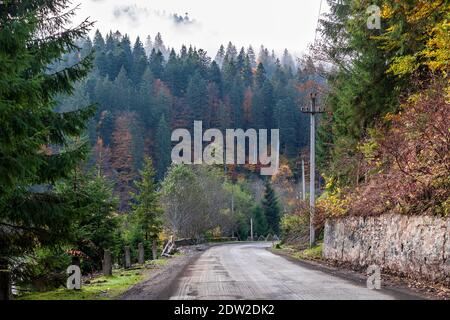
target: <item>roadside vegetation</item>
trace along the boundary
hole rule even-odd
[[[114,270],[113,276],[101,276],[94,278],[88,284],[83,284],[81,290],[70,290],[63,287],[48,291],[42,292],[35,292],[21,295],[16,298],[19,300],[107,300],[115,298],[127,290],[133,285],[144,279],[143,271],[139,270]]]
[[[319,200],[318,211],[322,216],[317,222],[319,228],[325,217],[338,217],[344,215],[378,215],[389,212],[414,215],[427,214],[448,217],[450,208],[450,133],[448,129],[450,121],[449,105],[450,91],[448,74],[450,70],[450,43],[449,30],[450,4],[446,1],[392,1],[373,1],[381,8],[381,30],[366,29],[365,1],[329,1],[332,10],[322,21],[323,42],[317,49],[316,56],[323,61],[330,62],[333,66],[327,77],[329,85],[323,103],[328,111],[321,124],[318,150],[320,170],[326,181],[325,191]]]
[[[23,293],[16,298],[19,300],[108,300],[116,298],[136,284],[145,279],[151,271],[145,267],[134,267],[131,269],[114,269],[112,276],[107,276],[99,275],[83,279],[81,290],[69,290],[64,287],[63,286],[52,290],[40,292],[28,292]],[[160,259],[149,262],[154,267],[160,267],[166,265],[168,261],[167,259]]]
[[[299,260],[307,260],[318,261],[322,260],[322,248],[323,244],[319,242],[318,244],[313,247],[303,249],[299,249],[297,246],[293,245],[282,244],[278,244],[273,248],[271,249],[272,251],[282,253]]]

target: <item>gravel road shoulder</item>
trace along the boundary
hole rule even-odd
[[[116,299],[119,300],[166,300],[170,298],[170,293],[173,289],[172,287],[175,281],[174,281],[185,268],[199,257],[204,251],[199,251],[194,247],[183,249],[183,254],[171,257],[168,264],[150,272],[148,278],[132,287]]]
[[[293,257],[289,254],[281,250],[275,250],[271,248],[266,249],[274,254],[275,254],[283,257],[290,261],[299,265],[310,269],[320,271],[344,279],[365,285],[368,277],[360,270],[352,270],[349,266],[345,267],[339,267],[332,265],[326,261],[306,260]],[[401,281],[389,275],[383,274],[382,277],[382,291],[389,293],[401,300],[414,300],[435,299],[438,298],[434,295],[427,294],[426,292],[409,287],[405,281]]]

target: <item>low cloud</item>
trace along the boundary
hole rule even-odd
[[[113,12],[113,16],[117,19],[126,19],[130,23],[135,25],[139,25],[143,23],[148,23],[148,19],[161,19],[171,23],[175,26],[179,27],[188,26],[193,26],[197,24],[197,21],[190,18],[188,12],[183,15],[175,13],[167,13],[166,11],[154,10],[144,7],[139,7],[136,5],[123,5],[114,7]],[[95,0],[98,1],[103,1],[101,0]]]

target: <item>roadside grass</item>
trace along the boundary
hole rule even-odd
[[[113,276],[99,276],[89,280],[89,283],[83,283],[81,289],[82,290],[69,290],[63,287],[49,291],[43,292],[35,292],[27,293],[16,298],[16,300],[109,300],[117,297],[134,285],[144,280],[149,271],[149,269],[142,267],[127,269],[129,270],[121,269],[113,270]],[[146,267],[152,266],[159,267],[165,266],[168,262],[168,259],[158,259],[146,262]]]
[[[302,250],[295,249],[294,247],[286,245],[277,245],[276,248],[272,249],[273,250],[283,252],[296,259],[303,260],[322,260],[322,252],[323,244],[319,242],[316,246]]]

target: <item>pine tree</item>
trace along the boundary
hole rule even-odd
[[[155,80],[151,72],[149,67],[147,67],[144,72],[139,86],[137,89],[137,103],[136,107],[137,111],[140,116],[145,129],[152,127],[156,121],[155,118],[155,112],[156,98],[158,98],[154,96],[154,84]]]
[[[150,57],[149,66],[152,73],[154,77],[158,79],[162,79],[164,70],[163,62],[164,64],[164,59],[163,55],[161,51],[157,51],[153,48]]]
[[[274,128],[274,107],[275,100],[274,98],[273,87],[270,81],[266,80],[261,90],[262,97],[263,101],[264,119],[265,127],[268,129]]]
[[[254,228],[254,232],[259,236],[266,236],[268,232],[268,226],[266,217],[262,208],[260,205],[257,205],[253,208],[252,213]]]
[[[277,198],[270,181],[266,180],[264,195],[262,201],[262,207],[267,221],[268,227],[268,232],[272,234],[279,234],[280,213],[280,209]]]
[[[247,55],[248,55],[251,67],[251,68],[255,68],[257,66],[256,61],[256,56],[254,50],[252,46],[249,46],[248,50],[247,48]]]
[[[296,106],[295,102],[290,97],[286,97],[278,102],[276,106],[275,115],[275,127],[280,129],[280,149],[282,153],[290,158],[295,157],[298,153],[297,137],[301,134],[297,134],[296,128],[298,123],[300,122],[300,115]]]
[[[243,124],[243,110],[244,90],[244,86],[242,81],[240,75],[237,75],[234,81],[229,94],[230,101],[232,108],[233,123],[235,128],[242,128]]]
[[[244,94],[243,108],[244,128],[249,128],[252,122],[252,110],[253,92],[251,88],[249,87],[248,86]]]
[[[236,60],[237,56],[237,50],[235,46],[233,45],[231,41],[230,41],[227,46],[227,48],[225,53],[225,57],[228,58],[229,61],[234,60]]]
[[[115,175],[114,179],[116,183],[115,188],[116,194],[118,194],[120,198],[119,211],[126,211],[129,207],[130,193],[132,190],[132,182],[136,176],[136,171],[134,170],[133,149],[133,138],[131,130],[131,125],[133,121],[133,115],[129,113],[124,113],[115,118],[115,129],[113,135],[113,141],[114,145],[112,149],[113,152],[111,157],[112,167],[115,171]]]
[[[250,59],[248,55],[248,53],[245,57],[244,62],[244,64],[241,70],[241,73],[244,85],[247,89],[247,87],[251,87],[253,83],[253,73]]]
[[[100,269],[104,250],[114,248],[118,241],[118,221],[114,214],[118,203],[117,198],[113,197],[112,184],[101,175],[99,169],[89,173],[84,173],[80,170],[74,170],[70,177],[57,185],[56,192],[67,197],[76,215],[76,219],[74,219],[72,233],[66,235],[73,249],[78,249],[89,257],[89,263],[94,265],[96,269]]]
[[[208,103],[207,98],[207,84],[205,80],[201,76],[197,71],[191,79],[188,86],[186,96],[186,101],[192,113],[192,121],[191,126],[194,120],[199,121],[203,119],[204,111]]]
[[[103,37],[99,30],[97,29],[95,34],[94,37],[94,42],[93,40],[94,47],[97,51],[101,51],[105,50],[105,42]]]
[[[118,50],[119,50],[117,56],[118,56],[117,65],[120,69],[124,67],[128,75],[132,73],[133,60],[133,56],[131,46],[131,42],[129,37],[126,33],[121,39],[119,43]]]
[[[112,51],[116,45],[115,42],[112,31],[111,31],[106,35],[105,42],[105,52]]]
[[[145,47],[144,47],[147,59],[148,58],[149,58],[153,48],[153,43],[150,35],[148,35],[145,42]]]
[[[168,125],[163,114],[158,124],[155,136],[155,153],[157,176],[158,180],[162,180],[171,162],[171,142],[170,137],[171,133]]]
[[[282,59],[282,65],[286,70],[290,70],[292,72],[295,68],[295,63],[292,57],[292,56],[287,49],[285,49]]]
[[[225,94],[230,92],[236,78],[239,74],[234,61],[233,59],[229,59],[227,55],[222,66],[222,75],[224,92]]]
[[[147,65],[147,59],[145,51],[139,37],[137,37],[136,41],[133,48],[132,57],[132,70],[130,78],[134,82],[135,86],[139,84],[146,69]]]
[[[170,53],[168,61],[165,67],[164,74],[164,80],[170,89],[172,93],[176,96],[181,96],[185,85],[185,81],[183,72],[181,64],[178,58],[174,49],[172,49]]]
[[[210,67],[208,79],[215,84],[219,92],[219,97],[222,98],[223,94],[223,89],[222,76],[219,65],[216,61],[213,61]]]
[[[236,67],[238,72],[242,74],[242,71],[244,67],[245,59],[246,55],[245,53],[245,49],[242,47],[239,53],[239,54],[236,59]]]
[[[77,27],[69,28],[66,22],[75,15],[74,9],[66,12],[68,1],[54,1],[3,1],[0,12],[0,159],[0,269],[6,269],[14,256],[30,253],[37,247],[52,246],[65,242],[71,230],[73,216],[70,204],[65,194],[58,194],[53,191],[54,182],[68,175],[86,155],[86,145],[79,138],[86,128],[87,119],[95,113],[93,107],[62,113],[54,112],[55,95],[72,93],[74,83],[88,75],[92,60],[91,56],[81,59],[76,65],[64,68],[54,73],[48,73],[48,66],[63,55],[78,49],[75,44],[78,39],[86,36],[92,24],[86,20]],[[64,33],[53,32],[64,28]],[[65,12],[64,18],[53,19],[60,16]]]
[[[164,58],[165,54],[166,56],[167,50],[164,44],[161,34],[158,32],[156,36],[153,44],[153,48],[154,48],[156,52],[161,52],[161,53]]]
[[[267,78],[266,76],[266,72],[263,64],[259,62],[255,76],[255,81],[258,88],[261,88],[264,84]]]
[[[159,203],[159,195],[157,191],[157,186],[155,180],[155,171],[154,171],[151,158],[146,157],[144,168],[140,173],[140,180],[135,181],[136,191],[133,196],[135,203],[133,206],[133,219],[138,228],[142,232],[143,240],[153,240],[157,238],[162,226],[162,210]]]
[[[224,61],[225,55],[225,49],[223,45],[221,45],[218,51],[214,60],[219,66],[220,67],[221,67]]]
[[[106,45],[102,35],[98,29],[95,34],[93,44],[93,48],[95,52],[95,66],[98,68],[100,75],[105,76],[107,75],[108,69],[108,62],[106,56]]]
[[[122,67],[117,77],[113,83],[113,91],[110,93],[112,94],[111,107],[116,111],[120,111],[125,110],[129,111],[132,104],[132,98],[134,98],[133,92],[133,88],[132,83],[128,77],[126,69]]]

